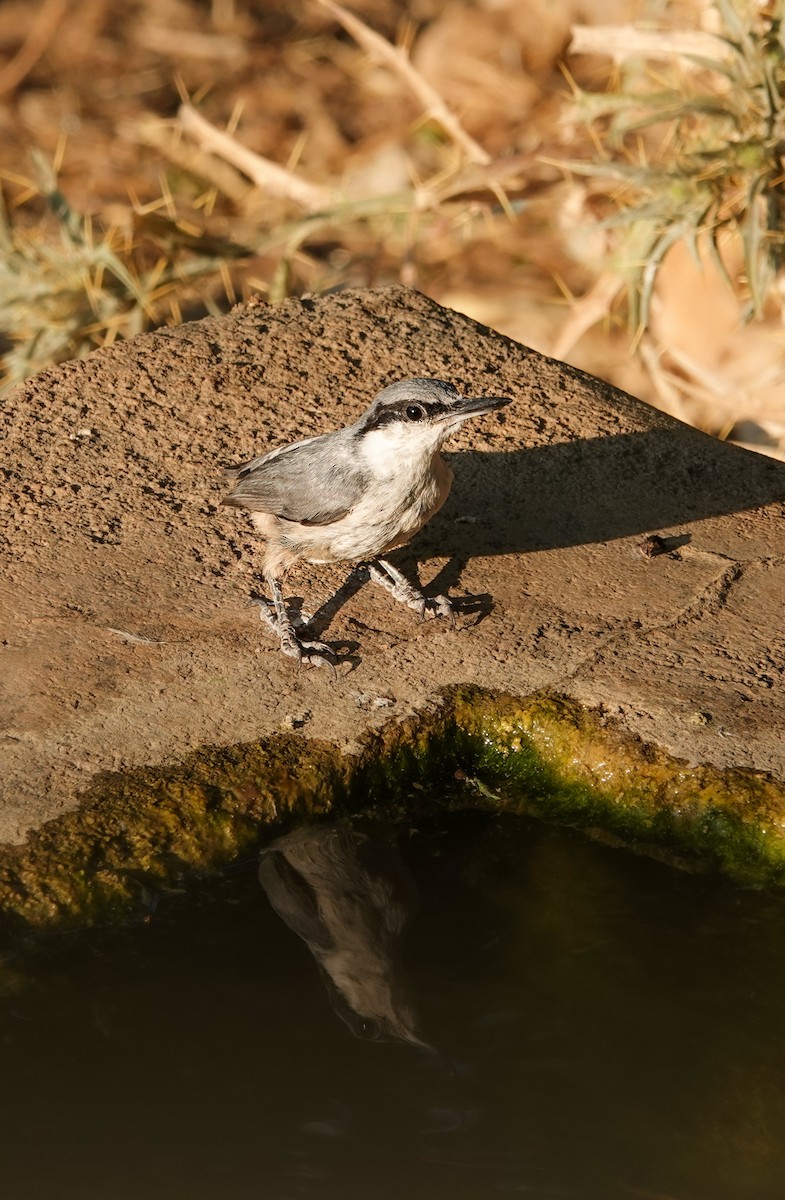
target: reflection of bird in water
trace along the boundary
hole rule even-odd
[[[300,828],[276,840],[262,852],[259,879],[275,911],[307,944],[322,970],[334,1008],[358,1037],[400,1040],[430,1049],[417,1035],[415,1018],[406,995],[402,973],[398,963],[401,935],[417,904],[416,887],[392,845],[346,827],[317,825]]]

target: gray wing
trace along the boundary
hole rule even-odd
[[[323,435],[273,452],[239,467],[233,474],[235,486],[223,503],[230,506],[266,513],[307,525],[328,525],[347,515],[361,498],[366,482],[365,473],[352,461],[351,448],[334,443],[334,435]]]

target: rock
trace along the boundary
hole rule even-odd
[[[570,366],[550,360],[412,292],[398,287],[238,308],[229,315],[135,338],[39,375],[8,394],[3,413],[5,538],[2,547],[2,710],[0,841],[13,842],[70,808],[108,772],[180,763],[200,745],[229,746],[307,724],[299,736],[343,745],[438,700],[441,688],[468,683],[520,697],[547,688],[615,716],[619,727],[693,763],[752,768],[785,781],[785,727],[783,599],[785,592],[785,465],[709,438]],[[420,622],[376,587],[351,588],[321,637],[356,644],[354,671],[306,670],[284,657],[248,599],[255,588],[256,541],[245,515],[222,508],[222,469],[290,440],[352,421],[382,385],[413,374],[446,378],[476,393],[511,395],[513,406],[467,425],[448,447],[456,478],[450,500],[410,547],[429,591],[479,594],[481,621]],[[290,575],[284,592],[313,614],[347,578],[344,567],[301,568]],[[664,550],[650,557],[639,548],[648,535],[658,535]]]

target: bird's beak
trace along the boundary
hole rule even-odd
[[[446,423],[457,426],[469,417],[485,414],[502,408],[511,403],[511,398],[501,397],[487,397],[471,398],[461,397],[452,404],[449,410],[445,412],[441,418]]]

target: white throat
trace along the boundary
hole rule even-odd
[[[360,443],[361,453],[374,475],[389,477],[417,466],[428,463],[438,451],[447,431],[437,430],[430,424],[405,424],[397,422],[368,432],[362,438]]]

